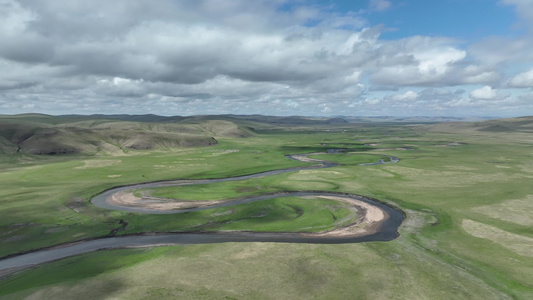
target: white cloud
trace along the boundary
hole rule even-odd
[[[486,65],[511,64],[509,63],[527,64],[531,65],[533,58],[533,51],[530,50],[533,48],[533,1],[529,0],[500,0],[500,4],[514,6],[518,20],[514,27],[516,29],[525,29],[526,35],[518,35],[510,37],[502,36],[491,36],[477,43],[472,44],[468,50],[470,55],[480,62]]]
[[[421,74],[430,76],[435,75],[439,76],[445,74],[450,68],[453,64],[462,60],[466,57],[466,52],[462,50],[459,50],[450,46],[446,46],[448,47],[444,47],[425,49],[413,53],[414,58],[419,62],[418,67]]]
[[[518,16],[519,16],[521,20],[529,25],[533,25],[533,1],[529,0],[501,0],[500,2],[507,5],[514,5],[516,8],[516,12]]]
[[[32,0],[0,0],[0,43],[0,110],[4,113],[23,112],[26,108],[51,113],[108,113],[114,110],[125,113],[196,114],[211,113],[332,114],[396,113],[401,110],[418,114],[425,109],[432,111],[454,106],[470,107],[481,99],[506,99],[507,95],[490,87],[503,86],[504,79],[510,87],[531,87],[533,70],[506,79],[502,78],[508,62],[524,64],[533,63],[533,39],[526,36],[506,40],[498,37],[485,40],[467,49],[462,41],[436,36],[412,36],[400,39],[381,39],[381,32],[391,24],[372,26],[365,17],[371,11],[383,11],[392,7],[392,1],[371,0],[366,11],[340,13],[303,1],[271,0],[208,0],[186,1],[72,0],[67,2]],[[487,86],[467,94],[456,94],[451,88],[472,84]],[[501,2],[527,10],[529,1],[505,0]],[[525,20],[527,12],[520,12]]]
[[[478,100],[499,100],[504,99],[509,97],[509,95],[508,94],[504,94],[499,92],[498,89],[493,89],[492,87],[488,86],[484,86],[484,87],[471,91],[469,95],[471,99]]]
[[[390,98],[396,101],[413,101],[417,99],[419,95],[416,92],[412,91],[407,91],[407,92],[393,96]]]
[[[374,98],[372,99],[366,99],[363,101],[367,104],[374,105],[380,104],[379,103],[382,101],[379,99]]]
[[[495,70],[490,67],[482,66],[470,65],[459,71],[461,73],[456,75],[461,79],[461,83],[466,84],[475,84],[492,83],[499,82],[502,76]]]
[[[15,1],[4,0],[0,2],[2,9],[0,9],[0,17],[2,21],[2,26],[0,26],[0,36],[13,35],[17,35],[23,33],[27,26],[27,23],[35,19],[35,15],[30,11],[23,8],[20,4]]]
[[[468,52],[459,48],[458,42],[448,38],[414,36],[394,41],[376,41],[373,51],[374,55],[366,66],[371,72],[370,78],[373,83],[384,86],[448,86],[477,83],[490,84],[498,80],[499,76],[492,67],[483,67],[468,61]]]
[[[509,85],[513,87],[524,88],[533,88],[533,69],[526,72],[521,73],[512,78],[509,82]]]

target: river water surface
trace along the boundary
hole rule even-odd
[[[213,179],[189,180],[176,180],[145,183],[118,187],[107,190],[91,199],[91,203],[96,206],[107,209],[128,211],[147,214],[173,214],[264,200],[275,198],[293,196],[326,196],[347,197],[366,202],[383,210],[388,217],[377,227],[375,232],[367,235],[359,236],[309,236],[304,233],[292,232],[251,232],[247,231],[229,232],[213,232],[197,233],[183,232],[161,233],[151,233],[113,237],[108,237],[81,241],[23,254],[0,260],[0,270],[5,275],[29,267],[76,255],[106,249],[168,245],[218,243],[233,242],[269,242],[292,243],[312,243],[329,244],[352,243],[375,241],[387,241],[395,239],[399,235],[397,231],[404,217],[402,212],[378,200],[351,194],[317,191],[305,191],[281,193],[236,199],[212,206],[167,211],[153,210],[136,207],[119,206],[108,203],[106,199],[110,196],[121,191],[170,186],[193,185],[258,178],[293,171],[335,167],[339,164],[318,160],[308,159],[304,161],[318,162],[318,165],[303,167],[283,169],[236,177]],[[398,158],[390,156],[390,161],[386,162],[380,159],[375,163],[361,165],[370,165],[399,162]],[[301,160],[306,155],[292,155],[287,157],[291,159]]]

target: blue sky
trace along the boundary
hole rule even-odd
[[[414,35],[445,36],[464,39],[468,41],[477,40],[490,35],[515,35],[520,32],[519,28],[515,28],[516,19],[513,6],[504,5],[495,0],[441,0],[437,1],[421,0],[389,1],[391,6],[380,12],[368,11],[368,1],[345,1],[323,0],[316,3],[320,5],[329,6],[334,10],[341,13],[349,11],[358,12],[367,11],[365,15],[370,25],[382,23],[392,30],[383,34],[384,38],[392,39],[408,37]]]
[[[255,114],[333,116],[337,115],[360,116],[482,116],[509,117],[533,114],[533,0],[373,0],[357,1],[323,0],[172,0],[165,1],[127,0],[104,1],[0,0],[0,114],[35,112],[53,114],[78,114],[111,113],[178,115],[217,114]]]

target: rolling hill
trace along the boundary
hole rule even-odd
[[[218,144],[217,138],[245,138],[254,135],[256,130],[283,128],[289,126],[293,128],[315,126],[327,127],[353,123],[364,124],[361,120],[346,118],[323,118],[292,116],[285,117],[254,115],[181,116],[133,115],[92,115],[88,116],[76,115],[53,116],[42,114],[22,114],[18,115],[0,115],[0,153],[23,153],[39,155],[74,154],[80,153],[87,154],[103,153],[120,154],[131,149],[136,150],[168,149],[183,147],[208,146]],[[508,132],[533,132],[533,116],[516,118],[499,119],[475,122],[446,122],[427,125],[422,128],[434,132]],[[385,121],[375,117],[372,122]]]
[[[202,146],[210,146],[218,143],[217,138],[241,138],[248,137],[253,134],[251,130],[226,120],[203,120],[196,122],[187,122],[179,123],[183,117],[173,117],[173,122],[162,123],[164,117],[154,116],[127,116],[123,115],[106,118],[102,116],[52,116],[37,114],[26,114],[13,116],[0,116],[0,153],[23,153],[40,155],[73,154],[81,153],[92,154],[101,152],[110,153],[121,153],[129,149],[144,150],[167,148]]]
[[[501,132],[513,133],[514,132],[533,133],[533,116],[524,116],[515,118],[497,119],[478,122],[450,122],[431,125],[426,127],[427,131],[440,132],[449,132],[470,131],[468,132],[476,131],[481,133],[484,132],[494,133]]]

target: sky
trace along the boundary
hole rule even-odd
[[[43,113],[55,115],[68,114],[142,114],[175,115],[244,114],[320,116],[384,116],[511,117],[533,115],[533,0],[185,0],[68,0],[0,0],[0,114]]]

